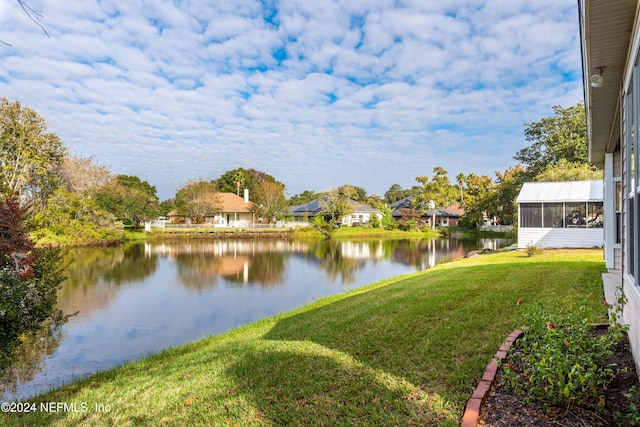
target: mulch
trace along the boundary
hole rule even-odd
[[[614,355],[607,360],[607,365],[615,364],[620,372],[607,388],[600,391],[601,401],[603,409],[575,407],[563,408],[547,407],[542,403],[528,403],[524,401],[524,397],[515,393],[501,385],[502,371],[499,369],[486,398],[481,407],[478,426],[487,427],[511,427],[515,426],[524,427],[559,427],[583,427],[620,426],[640,425],[640,381],[637,375],[635,364],[630,348],[629,338],[625,335],[623,339],[615,346]],[[514,351],[509,351],[504,362],[519,363],[513,357]],[[616,412],[622,415],[631,414],[626,420],[620,420],[620,415],[616,416]],[[637,387],[638,393],[630,393],[633,387]],[[519,344],[517,339],[512,350]],[[632,404],[639,409],[634,412]]]

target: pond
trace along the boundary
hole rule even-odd
[[[258,240],[187,240],[131,244],[115,248],[70,250],[66,255],[69,266],[58,299],[58,306],[65,314],[76,313],[66,324],[54,330],[43,329],[22,346],[17,361],[0,382],[0,400],[13,401],[31,396],[70,381],[170,347],[187,343],[212,334],[219,334],[241,325],[296,308],[320,298],[399,275],[416,272],[463,256],[469,251],[486,248],[494,250],[511,243],[500,239],[470,240],[378,240],[331,242],[327,241],[307,242],[291,240],[262,239]]]

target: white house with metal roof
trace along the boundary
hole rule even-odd
[[[548,182],[529,182],[524,184],[517,198],[519,223],[518,232],[518,248],[525,248],[530,245],[545,248],[579,248],[602,247],[604,243],[604,210],[603,206],[604,190],[603,182],[599,180],[592,181]]]

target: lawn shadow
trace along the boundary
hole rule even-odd
[[[249,418],[255,422],[275,425],[362,426],[404,425],[456,425],[459,421],[458,413],[438,393],[428,393],[405,381],[375,370],[355,360],[348,355],[335,352],[313,343],[274,343],[267,348],[260,346],[226,370],[226,374],[234,376],[239,387],[237,392],[252,400],[252,406],[259,412]],[[230,420],[243,425],[247,423],[246,413]],[[252,369],[249,376],[246,366],[261,366],[259,373]]]

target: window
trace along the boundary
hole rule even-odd
[[[567,228],[579,228],[586,227],[586,203],[565,203],[565,223]]]
[[[603,228],[604,222],[604,211],[603,202],[557,202],[553,203],[520,203],[520,227],[533,228]]]
[[[545,203],[543,207],[543,226],[546,228],[564,228],[564,208],[563,203]]]
[[[588,211],[587,218],[587,228],[603,228],[604,224],[603,220],[604,216],[604,208],[602,202],[591,202],[587,204]]]
[[[542,227],[542,203],[522,203],[520,206],[520,227],[533,228],[537,228]]]
[[[629,276],[636,286],[640,285],[640,267],[638,257],[640,250],[640,237],[636,229],[639,223],[639,211],[638,207],[640,187],[638,179],[639,171],[639,150],[638,133],[640,129],[639,123],[640,101],[640,65],[637,60],[632,70],[632,77],[624,101],[625,120],[626,124],[624,140],[624,150],[623,154],[626,158],[623,171],[624,181],[623,197],[626,197],[626,208],[627,216],[625,220],[626,227],[624,231],[626,255],[625,260],[625,269]]]

